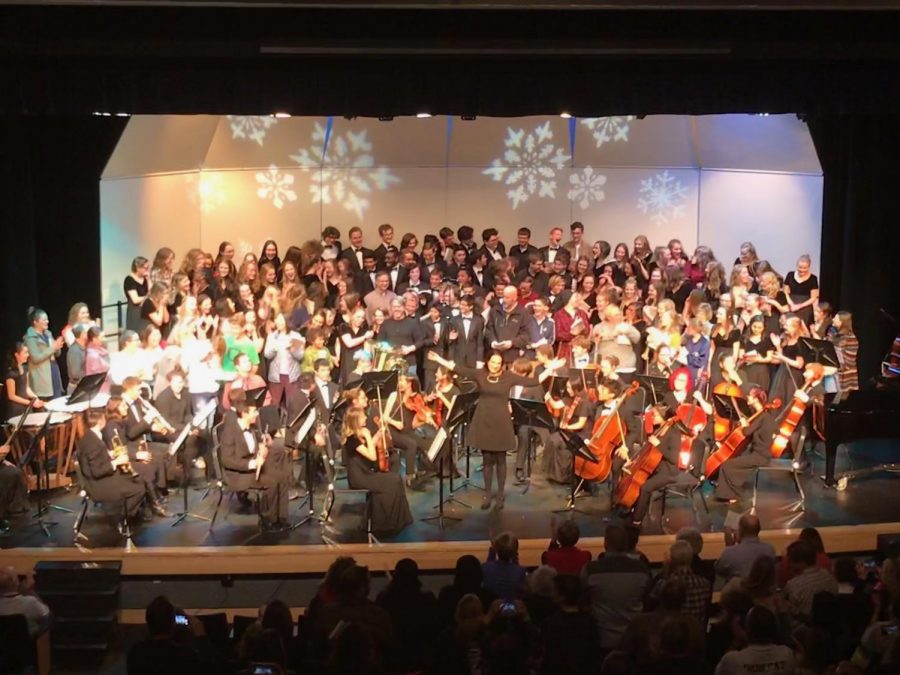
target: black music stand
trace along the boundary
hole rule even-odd
[[[596,464],[598,461],[588,449],[583,439],[575,433],[562,430],[557,430],[563,440],[567,450],[572,454],[572,477],[570,490],[570,494],[565,507],[561,509],[555,509],[553,513],[572,512],[577,512],[586,514],[586,512],[576,508],[576,492],[580,483],[577,479],[576,470],[575,471],[576,458],[580,457],[588,462]]]
[[[754,411],[745,398],[728,396],[724,394],[713,393],[713,403],[716,415],[729,420],[733,423],[739,421],[741,417],[748,418],[754,414]]]
[[[21,465],[24,466],[32,462],[33,458],[37,455],[36,489],[38,501],[36,511],[32,518],[37,520],[38,526],[46,537],[50,538],[49,526],[59,525],[57,521],[45,520],[44,515],[51,509],[69,513],[73,513],[73,511],[64,507],[53,505],[46,502],[44,492],[50,490],[50,481],[49,464],[47,460],[47,451],[45,447],[44,457],[40,457],[39,447],[41,442],[45,439],[53,413],[46,412],[47,417],[37,432],[32,438],[28,448],[23,455]],[[46,481],[43,485],[42,478]]]
[[[90,410],[93,397],[97,394],[105,381],[107,376],[107,371],[83,376],[70,396],[68,396],[66,401],[67,405],[73,405],[87,401]]]
[[[291,526],[291,530],[296,529],[309,522],[320,524],[324,522],[324,518],[315,513],[314,504],[314,487],[311,479],[312,475],[312,466],[311,453],[308,447],[303,450],[304,454],[304,463],[306,479],[307,494],[299,504],[298,509],[302,508],[304,504],[308,504],[308,512],[300,521]],[[303,419],[315,414],[315,403],[311,401],[285,426],[285,435]],[[297,431],[298,436],[295,441],[298,450],[316,425],[314,419],[307,430],[301,436],[302,427]]]
[[[511,398],[510,402],[513,415],[514,427],[526,426],[531,429],[540,428],[551,429],[555,427],[555,421],[549,411],[545,402],[528,399]],[[532,458],[536,451],[533,431],[529,431],[528,446],[526,458],[526,471],[525,486],[522,492],[523,495],[527,493],[530,487],[530,482],[532,471]]]
[[[428,459],[440,468],[440,459],[442,454],[451,452],[448,472],[450,476],[451,488],[448,496],[444,498],[444,479],[443,472],[439,471],[438,479],[439,485],[438,504],[433,507],[439,511],[436,515],[423,518],[423,522],[437,521],[439,527],[443,529],[445,520],[457,521],[461,518],[454,516],[448,516],[444,514],[444,503],[455,503],[471,509],[471,506],[453,497],[452,474],[455,468],[455,464],[452,460],[452,444],[450,440],[455,429],[467,420],[470,411],[478,397],[478,391],[458,395],[454,400],[452,407],[448,412],[429,450]]]
[[[189,511],[188,500],[188,495],[190,484],[190,469],[182,457],[183,472],[182,482],[183,498],[183,511],[179,513],[175,514],[175,518],[170,527],[174,527],[189,518],[205,521],[211,521],[209,517],[193,513]],[[211,400],[208,405],[209,409],[207,413],[203,418],[203,425],[207,424],[210,416],[214,414],[216,408],[212,404]],[[187,425],[192,431],[201,427],[200,424],[195,425],[196,414]],[[181,446],[173,448],[172,452],[173,456],[187,441],[186,435],[181,442]],[[204,499],[209,490],[208,484],[206,490],[200,501]],[[211,449],[216,452],[216,447]]]
[[[546,380],[545,392],[556,398],[562,398],[567,396],[567,384],[570,378],[566,376],[555,375],[557,376],[552,376]]]
[[[645,375],[635,375],[635,379],[639,382],[640,387],[649,393],[652,401],[652,405],[658,405],[669,391],[668,378]]]
[[[801,347],[801,353],[805,361],[818,363],[824,366],[839,369],[840,363],[834,344],[829,340],[824,340],[802,337],[798,340]]]
[[[570,368],[568,372],[568,381],[579,381],[583,382],[586,390],[596,389],[597,385],[599,370],[592,368],[579,369],[577,368]]]
[[[473,385],[474,388],[458,395],[457,398],[461,396],[467,396],[470,402],[465,410],[460,410],[461,419],[455,426],[454,435],[459,434],[467,433],[466,428],[471,421],[478,399],[480,396],[480,391]],[[449,488],[451,493],[470,487],[481,490],[485,488],[472,482],[471,477],[471,446],[463,439],[466,451],[465,470],[465,477],[459,485],[454,488],[453,481],[456,466],[455,462],[451,462],[449,481]],[[470,508],[468,504],[463,505]]]
[[[265,399],[269,389],[265,387],[260,387],[244,391],[246,403],[259,409],[263,407],[265,403]]]

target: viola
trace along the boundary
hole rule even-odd
[[[739,424],[717,445],[717,449],[708,457],[704,472],[707,478],[713,477],[725,462],[741,453],[746,447],[749,439],[746,435],[744,426]],[[756,413],[748,419],[749,424],[754,421],[766,410],[779,409],[782,405],[781,400],[777,398],[764,406],[763,410]]]
[[[380,393],[380,389],[377,390],[379,415],[374,418],[375,423],[378,427],[374,435],[376,456],[379,472],[390,472],[390,451],[393,445],[392,438],[385,419],[383,406]]]
[[[407,396],[404,402],[404,406],[415,414],[411,425],[415,429],[427,424],[436,427],[439,425],[437,418],[438,411],[436,405],[434,409],[425,401],[425,397],[420,393],[417,393]]]
[[[649,438],[642,449],[629,465],[630,474],[623,476],[618,483],[614,497],[615,503],[627,508],[633,507],[639,497],[642,487],[653,474],[663,459],[662,453],[658,447],[658,442],[678,421],[677,417],[673,417],[663,423],[656,433]]]
[[[729,434],[732,430],[732,420],[715,414],[714,417],[714,437],[715,441],[723,441]],[[733,399],[744,398],[743,392],[738,385],[724,381],[716,385],[713,389],[713,393],[721,396],[725,396]]]
[[[615,449],[625,444],[625,428],[617,411],[624,400],[638,390],[640,384],[635,380],[614,402],[610,415],[596,419],[590,438],[586,444],[587,448],[596,459],[596,463],[588,461],[581,457],[576,456],[574,465],[576,474],[580,479],[595,481],[605,481],[609,476],[612,470],[612,460]]]

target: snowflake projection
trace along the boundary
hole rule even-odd
[[[361,220],[370,205],[369,195],[376,191],[385,191],[392,185],[400,182],[400,178],[394,175],[385,167],[376,167],[372,151],[373,145],[367,138],[367,130],[356,133],[349,130],[343,134],[330,137],[326,158],[325,142],[326,130],[318,121],[314,126],[311,145],[290,156],[300,167],[316,169],[309,189],[313,203],[338,204]]]
[[[212,212],[226,201],[226,192],[221,175],[202,171],[198,171],[187,175],[186,182],[188,195],[191,202],[199,206],[202,213],[206,214]]]
[[[513,210],[534,195],[540,198],[555,198],[557,189],[556,172],[562,170],[571,157],[553,143],[553,134],[548,121],[526,134],[524,129],[507,128],[507,136],[504,142],[506,149],[502,158],[493,159],[489,168],[481,172],[489,176],[496,182],[502,182],[510,188],[507,192],[507,198],[512,202]]]
[[[569,200],[576,201],[582,210],[586,210],[590,206],[591,202],[599,202],[604,200],[605,194],[603,187],[606,183],[607,179],[605,175],[595,172],[592,167],[587,166],[579,173],[574,173],[569,176],[569,180],[571,187],[567,195]]]
[[[230,126],[233,140],[241,139],[256,142],[259,146],[263,146],[268,129],[278,123],[276,119],[272,117],[260,116],[239,116],[227,115]]]
[[[658,226],[683,216],[687,192],[687,188],[666,170],[641,181],[640,196],[637,203],[637,208],[642,212],[650,215],[650,220]]]
[[[616,116],[593,118],[588,118],[580,120],[581,124],[585,126],[592,131],[592,135],[598,148],[609,142],[621,141],[626,142],[629,140],[628,135],[630,131],[630,122],[634,120],[636,116],[630,115],[625,116]]]
[[[294,180],[293,175],[280,172],[273,163],[266,172],[256,172],[256,180],[258,184],[257,195],[260,199],[271,201],[277,209],[281,209],[286,202],[296,202],[297,196],[293,188]]]

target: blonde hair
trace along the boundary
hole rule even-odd
[[[763,293],[766,297],[773,298],[777,295],[781,288],[781,285],[775,273],[771,271],[766,271],[761,274],[759,280],[759,285]]]
[[[343,442],[352,436],[358,435],[360,431],[366,427],[366,415],[365,411],[351,408],[346,413],[344,419],[341,436]]]

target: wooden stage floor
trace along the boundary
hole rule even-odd
[[[289,532],[258,534],[255,514],[237,512],[237,502],[224,502],[215,530],[209,533],[207,522],[192,519],[172,528],[172,519],[156,518],[136,531],[130,548],[111,526],[112,518],[92,507],[82,532],[88,537],[74,544],[72,514],[54,511],[48,517],[56,522],[46,538],[31,515],[14,520],[10,532],[0,537],[0,562],[28,571],[39,560],[122,560],[125,576],[321,574],[337,555],[351,555],[378,571],[392,568],[397,559],[414,556],[423,570],[449,570],[461,554],[485,555],[490,534],[510,530],[519,537],[521,560],[534,566],[547,546],[552,510],[564,507],[568,490],[535,477],[526,495],[520,487],[508,485],[506,507],[502,512],[479,510],[481,473],[472,472],[472,486],[454,493],[459,502],[445,506],[445,514],[460,517],[443,528],[420,519],[433,515],[437,496],[436,482],[425,492],[408,494],[416,522],[397,535],[370,545],[360,528],[362,505],[357,498],[339,498],[332,527],[307,524]],[[900,484],[892,473],[876,473],[851,482],[846,491],[826,490],[822,484],[823,460],[813,455],[812,472],[801,478],[806,495],[804,512],[792,514],[782,507],[797,496],[788,474],[765,474],[760,480],[759,514],[764,528],[763,536],[781,553],[803,526],[819,527],[829,553],[872,551],[877,534],[900,532]],[[723,546],[722,530],[730,507],[737,514],[749,510],[749,501],[731,507],[713,501],[711,485],[705,487],[709,514],[697,498],[694,509],[685,498],[669,497],[664,518],[657,500],[645,522],[640,548],[653,561],[660,562],[680,526],[697,525],[705,537],[704,558],[716,557]],[[601,550],[604,527],[616,516],[610,512],[608,490],[602,485],[593,497],[577,500],[580,511],[572,514],[581,529],[583,544],[593,551]],[[839,454],[839,471],[847,469],[848,456],[852,457],[854,470],[900,458],[900,443],[885,441],[852,443],[849,455]],[[76,510],[81,502],[76,488],[53,491],[50,503]],[[189,496],[192,513],[211,515],[215,497],[200,501],[201,491],[191,490]],[[169,496],[169,511],[180,511],[182,492],[176,489]],[[307,509],[291,501],[291,520],[297,522]],[[316,503],[320,506],[323,495],[317,492]],[[323,543],[323,532],[331,543]]]

